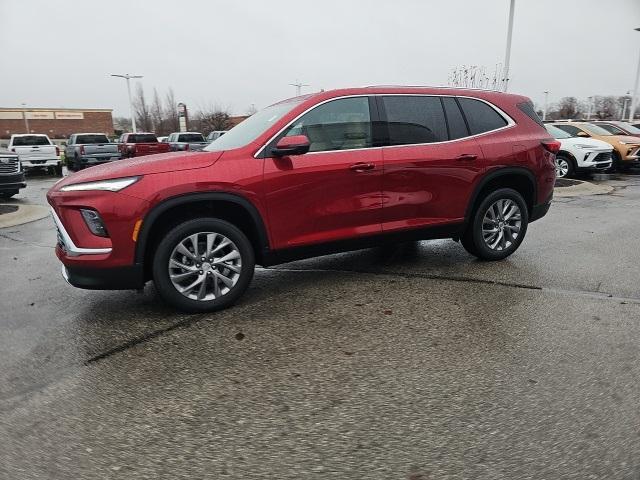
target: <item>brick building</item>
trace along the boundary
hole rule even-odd
[[[61,108],[57,109],[39,108],[0,108],[0,139],[9,139],[12,134],[20,134],[27,133],[26,123],[28,123],[30,133],[46,134],[53,139],[67,138],[70,134],[80,132],[87,132],[104,133],[112,136],[114,132],[111,109],[69,109]]]

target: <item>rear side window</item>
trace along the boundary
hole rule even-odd
[[[99,144],[110,143],[106,135],[78,135],[75,143],[80,144]]]
[[[390,145],[420,144],[444,141],[448,140],[447,126],[441,101],[439,97],[421,96],[388,96],[382,98],[388,123]]]
[[[459,102],[467,120],[471,134],[474,135],[498,129],[507,125],[507,121],[493,108],[486,103],[479,100],[468,98],[458,98]]]
[[[465,137],[469,135],[466,123],[455,98],[451,97],[442,97],[442,99],[446,115],[449,132],[449,139],[452,140]]]
[[[33,146],[48,145],[52,144],[46,136],[41,136],[32,135],[28,136],[14,137],[12,145],[15,146]]]
[[[536,112],[532,102],[524,102],[517,105],[520,110],[539,125],[544,128],[544,124]]]

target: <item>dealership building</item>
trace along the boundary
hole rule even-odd
[[[57,108],[0,108],[0,139],[9,139],[12,134],[36,133],[46,134],[51,138],[61,139],[66,138],[71,134],[80,132],[103,133],[110,135],[114,134],[113,122],[111,109],[79,109]]]

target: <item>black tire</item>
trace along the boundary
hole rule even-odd
[[[78,171],[82,170],[82,163],[79,157],[75,155],[74,159],[74,163],[73,167],[74,171]]]
[[[622,172],[624,167],[623,168],[622,162],[623,164],[621,157],[615,148],[612,153],[612,164],[610,170],[609,168],[609,172],[615,173],[616,172]]]
[[[55,166],[53,170],[54,175],[60,177],[63,175],[62,165],[60,164],[56,166]]]
[[[482,200],[473,213],[466,230],[461,239],[462,246],[471,254],[482,260],[492,261],[501,260],[509,256],[516,251],[522,242],[526,234],[528,223],[528,210],[525,201],[520,193],[512,189],[507,188],[503,188],[490,193]],[[491,248],[484,239],[483,232],[483,222],[488,210],[499,200],[509,200],[515,203],[520,211],[520,223],[517,237],[501,250]]]
[[[576,170],[576,166],[572,158],[568,156],[562,154],[558,154],[555,161],[556,165],[556,172],[558,178],[574,178]],[[559,173],[560,171],[558,167],[559,163],[565,164],[567,169],[566,174],[562,175]]]
[[[197,218],[180,224],[168,232],[157,246],[153,258],[153,280],[158,293],[165,302],[180,310],[193,313],[208,312],[224,309],[235,303],[248,287],[253,277],[255,264],[255,256],[252,245],[244,233],[232,224],[223,220],[212,218]],[[219,233],[231,240],[240,254],[241,266],[238,279],[228,292],[212,300],[198,300],[189,298],[179,292],[169,276],[169,263],[172,251],[185,239],[194,233]],[[210,282],[207,277],[206,282]]]

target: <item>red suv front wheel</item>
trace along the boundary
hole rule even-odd
[[[188,312],[204,312],[218,310],[230,306],[244,293],[253,276],[255,263],[253,250],[250,242],[241,230],[226,221],[212,218],[199,218],[184,222],[168,232],[157,247],[153,261],[153,277],[156,288],[165,301],[175,307]]]

